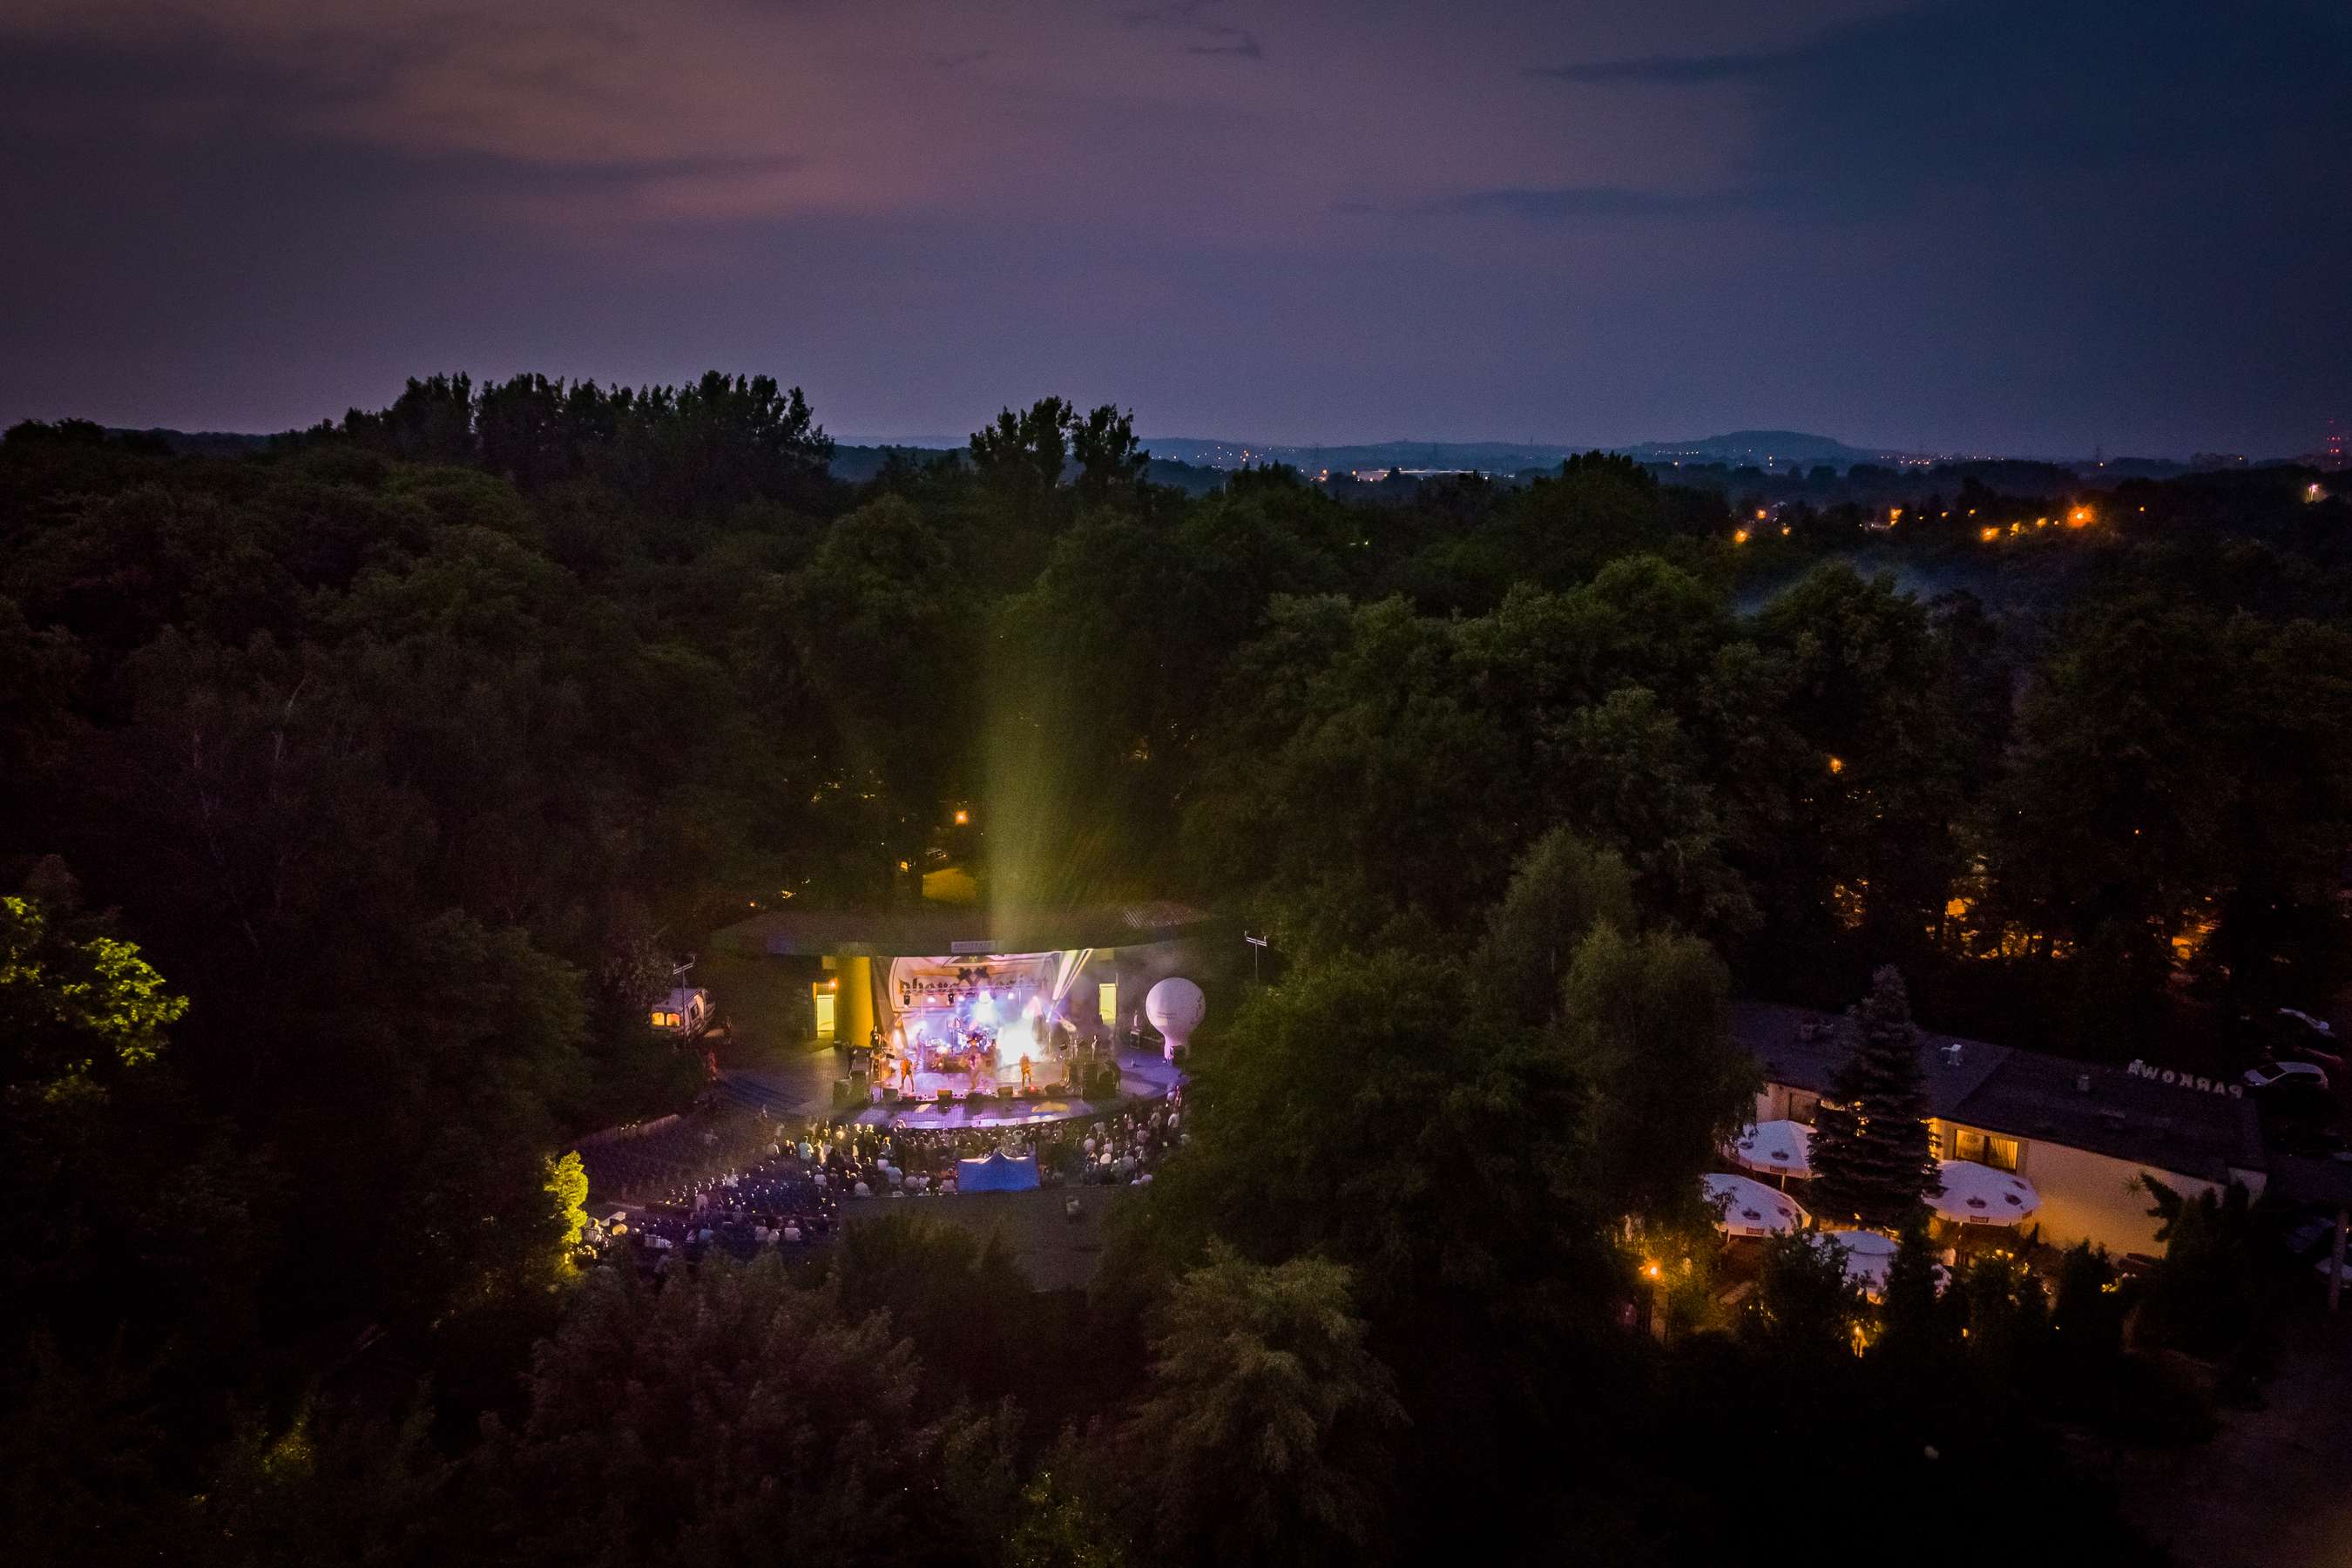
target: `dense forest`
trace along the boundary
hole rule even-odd
[[[2015,492],[1957,469],[1778,487],[1588,455],[1521,484],[1450,477],[1352,497],[1280,468],[1241,471],[1204,496],[1158,484],[1126,415],[1047,399],[852,486],[800,391],[715,374],[677,389],[441,377],[253,453],[191,453],[70,420],[12,428],[0,458],[0,1187],[12,1217],[0,1302],[5,1512],[30,1562],[965,1562],[1696,1559],[1754,1522],[1706,1484],[1711,1442],[1748,1422],[1790,1455],[1773,1492],[1864,1496],[1854,1528],[1944,1496],[2046,1502],[2048,1542],[2126,1558],[2095,1490],[2069,1490],[2053,1422],[2105,1433],[2194,1422],[2121,1351],[2109,1276],[2089,1257],[2053,1300],[2016,1276],[1898,1297],[1862,1357],[1859,1308],[1791,1250],[1741,1321],[1660,1345],[1620,1322],[1644,1247],[1675,1258],[1691,1183],[1748,1088],[1721,1025],[1730,994],[1843,1006],[1893,963],[1934,1026],[2117,1060],[2150,1049],[2235,1066],[2252,1022],[2341,989],[2352,808],[2352,507],[2340,479],[2286,468]],[[1047,1353],[957,1303],[1024,1289],[995,1254],[896,1226],[799,1275],[716,1268],[659,1293],[574,1278],[579,1133],[689,1100],[704,1069],[645,1026],[674,960],[750,908],[908,900],[950,858],[1010,904],[1177,894],[1270,931],[1277,965],[1202,1041],[1199,1135],[1122,1220],[1113,1258]]]

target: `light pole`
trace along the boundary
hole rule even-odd
[[[1244,941],[1253,947],[1253,976],[1254,984],[1261,982],[1260,957],[1268,945],[1269,938],[1260,935],[1253,935],[1244,932]]]

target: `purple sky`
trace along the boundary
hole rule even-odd
[[[1044,393],[1132,405],[1145,432],[1287,441],[1416,437],[1616,442],[1769,425],[1922,450],[2037,452],[2302,451],[2352,405],[2352,12],[2339,0],[1990,0],[1963,5],[1255,0],[212,0],[199,8],[93,0],[0,0],[0,421],[74,414],[120,425],[269,430],[387,402],[404,375],[444,369],[674,381],[715,365],[801,383],[836,435],[951,436]]]

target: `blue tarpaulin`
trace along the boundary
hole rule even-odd
[[[977,1159],[964,1159],[958,1162],[958,1190],[962,1193],[1033,1190],[1039,1186],[1039,1174],[1034,1156],[1013,1158],[999,1152]]]

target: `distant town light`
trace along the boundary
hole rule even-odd
[[[953,815],[953,820],[956,826],[967,826],[970,821],[970,814],[967,809],[958,808]]]
[[[1842,773],[1845,766],[1843,759],[1833,754],[1828,757],[1828,768],[1830,773],[1833,774]]]
[[[1748,529],[1742,528],[1735,531],[1732,542],[1736,544],[1743,544],[1748,541],[1749,535]]]

